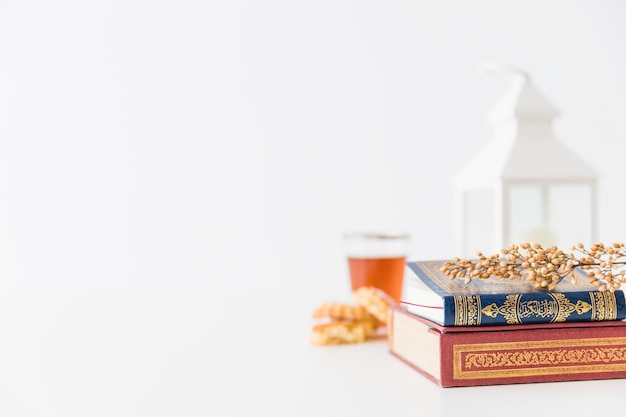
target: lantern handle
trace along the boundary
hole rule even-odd
[[[481,64],[482,71],[488,74],[500,76],[511,76],[524,82],[530,83],[530,75],[526,72],[522,70],[509,65],[494,62],[486,61]]]

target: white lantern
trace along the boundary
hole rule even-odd
[[[458,256],[469,257],[480,251],[487,255],[494,254],[514,243],[539,243],[545,246],[555,245],[567,251],[576,242],[596,243],[596,222],[597,172],[553,135],[553,121],[559,115],[558,111],[532,84],[529,76],[520,70],[496,64],[486,64],[484,69],[509,77],[512,81],[511,88],[489,114],[487,121],[493,125],[494,135],[486,147],[478,152],[455,176],[456,222],[456,247]]]

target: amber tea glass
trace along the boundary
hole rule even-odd
[[[405,264],[408,250],[409,234],[383,233],[350,233],[343,236],[346,248],[352,291],[362,286],[373,286],[380,289],[399,302],[402,295]]]

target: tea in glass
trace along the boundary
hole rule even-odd
[[[404,272],[409,238],[408,234],[374,233],[352,233],[345,236],[349,270],[352,291],[362,286],[373,286],[383,291],[399,302],[402,296]]]

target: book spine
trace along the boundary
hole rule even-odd
[[[551,292],[545,292],[498,294],[484,294],[450,295],[444,297],[444,326],[472,326],[551,323],[604,321],[621,320],[626,318],[626,305],[623,292],[619,291],[614,292],[582,291],[565,293]]]
[[[574,329],[560,328],[550,329],[510,331],[504,338],[501,333],[482,332],[447,334],[442,335],[442,371],[440,384],[445,387],[501,384],[622,378],[626,377],[626,327],[618,327],[600,326]]]

